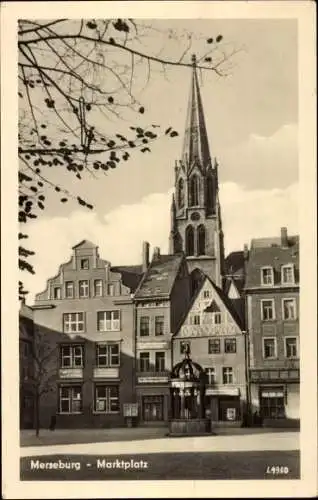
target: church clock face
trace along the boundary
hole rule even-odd
[[[200,218],[200,216],[198,212],[195,212],[191,214],[191,217],[190,217],[192,221],[198,221]]]

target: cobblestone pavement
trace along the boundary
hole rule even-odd
[[[154,438],[149,434],[141,439],[137,435],[130,434],[130,439],[122,440],[105,441],[84,443],[79,442],[70,444],[56,444],[41,446],[25,446],[20,448],[20,457],[29,456],[59,454],[90,454],[111,455],[145,453],[162,453],[167,452],[171,453],[186,452],[220,452],[263,451],[286,451],[299,449],[299,432],[259,432],[248,434],[244,433],[233,435],[223,435],[192,437],[182,437],[178,438],[166,437],[163,433]]]

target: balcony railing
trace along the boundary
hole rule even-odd
[[[300,373],[299,368],[287,369],[281,368],[283,369],[269,370],[250,370],[250,378],[251,382],[255,382],[260,381],[262,382],[267,381],[298,381],[300,380]]]

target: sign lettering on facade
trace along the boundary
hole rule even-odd
[[[169,379],[168,376],[166,377],[139,377],[138,379],[138,383],[167,383]]]

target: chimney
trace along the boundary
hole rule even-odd
[[[145,272],[146,272],[149,266],[149,252],[150,246],[148,242],[146,241],[144,241],[142,247],[142,271]]]
[[[248,245],[246,244],[244,244],[243,254],[244,258],[244,260],[247,260],[249,255]]]
[[[287,229],[286,227],[282,227],[281,230],[281,245],[283,248],[287,248],[288,246],[288,238]]]
[[[158,260],[160,256],[160,248],[158,247],[154,247],[153,256],[153,260]]]

